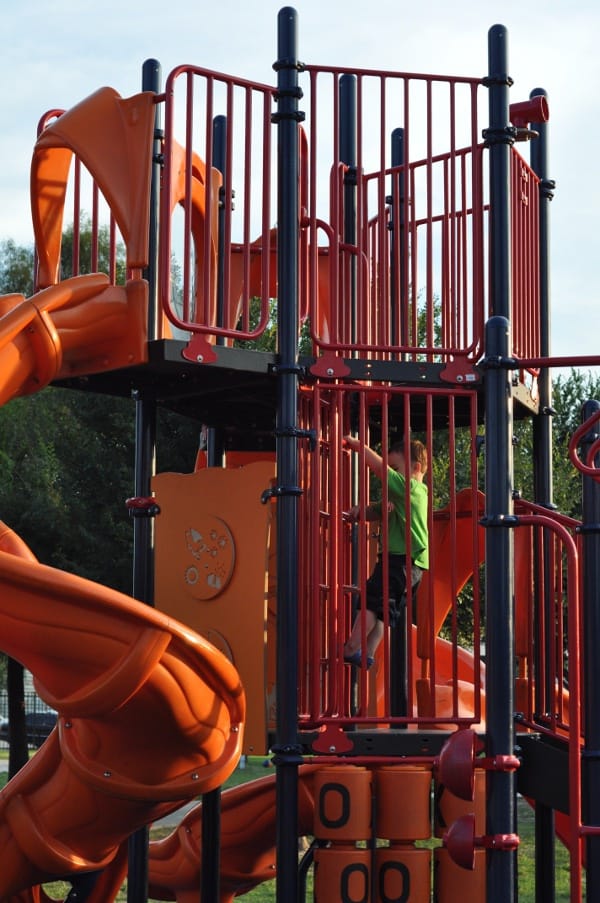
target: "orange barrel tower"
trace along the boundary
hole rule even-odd
[[[314,903],[330,903],[346,901],[354,903],[370,903],[371,867],[372,853],[367,844],[372,839],[372,773],[368,768],[352,766],[334,766],[321,768],[314,776],[315,808],[314,833],[316,840],[328,842],[328,846],[318,848],[315,853]],[[365,846],[357,846],[364,841]]]
[[[485,903],[486,896],[485,863],[485,850],[475,849],[473,869],[465,869],[453,861],[448,850],[444,847],[435,849],[434,879],[437,903],[450,903],[459,899],[461,895],[474,903]],[[473,815],[475,819],[475,834],[485,835],[486,819],[486,770],[475,768],[474,773],[474,797],[472,801],[461,799],[450,791],[438,780],[435,784],[435,806],[434,813],[435,835],[441,838],[452,824],[464,816]]]
[[[431,850],[417,848],[414,841],[430,839],[431,833],[431,798],[432,768],[428,766],[406,766],[381,767],[376,773],[376,830],[378,838],[389,840],[389,845],[377,847],[375,860],[377,873],[375,903],[390,903],[397,900],[409,900],[413,903],[429,903],[431,892]]]

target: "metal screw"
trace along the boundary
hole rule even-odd
[[[203,362],[203,355],[197,355],[196,361],[200,363]]]
[[[104,771],[104,776],[105,778],[109,778],[112,776],[112,772],[108,769]]]
[[[195,773],[192,773],[191,778],[194,782],[195,781],[199,780],[199,776],[197,772],[193,772]]]
[[[334,374],[333,368],[328,368],[327,371],[326,370],[328,376],[333,376]]]

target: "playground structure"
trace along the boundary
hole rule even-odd
[[[554,900],[554,835],[569,849],[571,902],[600,899],[597,665],[599,403],[590,400],[571,446],[573,464],[582,472],[583,522],[564,517],[552,507],[551,367],[599,363],[600,359],[550,357],[548,213],[552,190],[546,163],[548,102],[542,90],[511,104],[505,28],[490,29],[487,79],[331,68],[298,63],[295,12],[280,12],[276,88],[186,65],[171,71],[162,90],[157,61],[146,62],[141,93],[125,100],[106,87],[68,111],[53,110],[42,118],[32,160],[31,191],[37,265],[35,294],[0,298],[0,402],[52,385],[135,398],[138,451],[132,513],[136,554],[132,599],[42,566],[8,527],[0,537],[3,649],[32,669],[40,693],[59,713],[58,730],[0,796],[0,827],[4,835],[0,900],[47,900],[39,884],[56,876],[95,876],[76,898],[106,903],[124,876],[126,837],[201,792],[204,801],[169,839],[129,853],[130,900],[146,900],[145,871],[156,899],[229,901],[272,874],[276,857],[277,900],[299,901],[297,837],[312,835],[316,900],[477,900],[504,903],[517,899],[517,791],[535,807],[537,899]],[[363,515],[353,527],[346,512],[374,498],[363,446],[380,446],[385,465],[389,441],[421,437],[429,456],[431,566],[399,625],[388,628],[371,671],[345,666],[342,649],[373,562],[375,541]],[[208,426],[207,446],[190,474],[155,474],[151,467],[157,406],[165,405]],[[532,419],[535,499],[514,498],[512,431],[514,418]],[[277,777],[220,796],[218,787],[244,753],[272,753]],[[97,246],[90,261],[79,260],[78,223],[91,210],[93,236],[107,213],[111,237],[111,264],[99,274]],[[61,275],[61,242],[67,207],[73,209],[74,251],[71,277]],[[252,348],[271,324],[276,297],[277,350]],[[117,279],[117,236],[124,244],[126,278]],[[342,438],[352,431],[362,448],[353,460]],[[458,617],[466,605],[472,616],[466,639]],[[172,257],[181,264],[181,286],[172,279]],[[157,739],[156,707],[166,726]],[[13,611],[29,624],[25,639]]]

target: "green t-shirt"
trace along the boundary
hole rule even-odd
[[[414,564],[423,569],[428,569],[429,565],[428,550],[429,545],[428,534],[428,490],[426,484],[418,480],[410,479],[411,543],[411,556]],[[388,553],[406,555],[406,545],[405,476],[388,467],[388,499],[394,507],[388,514]],[[374,505],[375,510],[381,511],[381,505]]]

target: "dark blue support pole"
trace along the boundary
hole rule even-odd
[[[213,166],[222,173],[223,181],[219,195],[218,228],[217,314],[217,323],[222,328],[225,321],[224,272],[225,267],[224,244],[224,239],[226,203],[230,203],[226,197],[227,124],[226,116],[220,115],[213,120]],[[223,344],[223,337],[218,336],[218,343]]]
[[[160,169],[160,159],[162,135],[159,109],[157,105],[155,116],[155,127],[152,152],[153,158],[150,193],[149,259],[144,274],[149,286],[148,338],[153,341],[157,336],[159,311],[158,294],[158,252]],[[151,494],[151,482],[156,470],[156,399],[152,396],[146,397],[140,392],[135,392],[135,470],[134,474],[135,496],[149,498]],[[150,511],[140,511],[133,518],[133,581],[132,596],[149,605],[154,606],[154,514]],[[148,850],[149,832],[147,827],[139,830],[128,839],[128,874],[127,903],[146,903],[148,892]],[[142,73],[142,91],[160,92],[161,68],[157,60],[149,59],[144,63]]]
[[[202,860],[200,900],[218,900],[220,896],[221,799],[221,787],[202,795]],[[227,118],[221,115],[213,119],[213,145],[212,152],[213,166],[222,173],[223,181],[219,198],[218,225],[217,290],[217,324],[223,326],[225,318],[224,283],[224,264],[225,186],[226,170],[227,131]],[[223,467],[224,451],[222,431],[210,426],[207,431],[207,467]],[[223,344],[223,337],[217,336],[217,344]]]
[[[339,86],[340,119],[339,124],[339,142],[341,162],[349,167],[344,179],[343,202],[344,207],[343,230],[343,241],[349,245],[355,245],[357,236],[357,90],[356,75],[345,74],[340,77]],[[351,327],[351,339],[353,343],[356,338],[357,302],[356,296],[357,278],[357,262],[354,254],[350,263],[350,287],[348,300],[350,307]]]
[[[392,243],[391,276],[391,328],[394,343],[406,344],[408,333],[408,308],[405,295],[406,271],[405,222],[405,175],[403,171],[393,177],[391,198],[392,210],[391,224],[393,236]],[[405,163],[405,132],[403,128],[397,128],[392,131],[391,142],[391,162],[393,168],[403,167]]]
[[[508,36],[505,26],[495,25],[489,31],[489,75],[486,81],[489,91],[489,127],[484,134],[489,150],[490,174],[490,284],[492,317],[486,326],[485,347],[486,515],[484,521],[486,528],[486,693],[487,701],[486,754],[491,757],[514,754],[514,594],[513,513],[513,416],[510,325],[511,307],[510,208],[510,156],[515,130],[509,125],[509,89],[512,81],[508,75]],[[515,778],[513,772],[488,773],[486,835],[516,833]],[[516,856],[514,852],[492,849],[487,853],[487,903],[513,903],[515,898]]]
[[[349,168],[344,177],[343,194],[343,228],[342,241],[349,246],[355,246],[357,238],[357,80],[355,75],[343,74],[339,81],[339,117],[338,130],[340,161]],[[344,330],[344,335],[354,343],[357,335],[357,258],[353,254],[348,264],[349,284],[345,294],[341,297],[341,303],[347,306],[349,321]],[[355,586],[358,582],[358,526],[352,525],[352,581]],[[353,504],[358,504],[358,489],[359,481],[357,456],[352,456],[350,466],[352,470],[352,494]],[[353,670],[351,677],[351,710],[357,711],[359,683],[357,673]],[[353,596],[352,609],[352,624],[355,619],[358,607],[358,598]],[[340,299],[336,299],[336,303],[340,303]]]
[[[492,314],[505,317],[510,320],[511,284],[510,239],[510,155],[516,132],[509,122],[509,89],[513,81],[507,73],[508,63],[508,35],[505,26],[497,25],[489,30],[489,75],[485,81],[489,89],[489,127],[484,133],[484,138],[489,149],[491,216],[490,221],[490,254]]]
[[[277,112],[273,117],[278,127],[278,335],[276,443],[277,481],[277,614],[277,705],[276,740],[273,750],[276,769],[277,882],[276,903],[295,903],[298,899],[297,869],[298,803],[298,765],[302,762],[297,730],[297,699],[298,533],[298,386],[299,370],[297,350],[299,243],[299,153],[298,124],[303,117],[299,110],[299,100],[302,95],[298,82],[297,31],[297,12],[287,6],[278,14],[278,58],[274,66],[277,71]]]
[[[551,352],[550,289],[550,235],[549,224],[554,185],[548,178],[548,138],[546,122],[531,123],[531,128],[539,135],[531,142],[531,167],[540,179],[539,192],[539,267],[540,289],[540,357],[549,357]],[[552,433],[552,384],[550,367],[541,368],[538,379],[539,401],[539,412],[533,419],[533,463],[534,501],[551,509],[555,508],[553,500]],[[535,808],[535,883],[536,903],[552,903],[555,899],[555,820],[553,810],[538,802]],[[544,530],[543,541],[543,597],[538,596],[539,581],[535,581],[534,605],[537,610],[533,623],[552,624],[552,576],[550,572],[550,536]],[[547,682],[551,680],[551,674],[543,675],[541,667],[542,651],[536,641],[534,672],[536,700],[535,711],[540,713],[542,693],[546,682],[546,698],[552,698]],[[552,631],[546,633],[546,646],[551,646],[555,640]],[[538,88],[531,92],[530,97],[546,96],[546,92]],[[552,661],[552,649],[547,647],[545,661]],[[541,564],[536,560],[536,574]],[[545,617],[538,614],[541,608]]]
[[[221,328],[225,323],[225,313],[226,307],[224,289],[225,255],[224,249],[225,243],[225,205],[231,202],[226,199],[227,121],[226,116],[220,115],[213,119],[213,146],[212,150],[213,166],[221,172],[223,180],[219,196],[218,225],[217,287],[217,323]],[[224,456],[224,450],[223,431],[210,426],[206,433],[207,445],[207,466],[223,466]],[[221,346],[224,342],[223,336],[217,336],[216,344]]]
[[[345,164],[350,168],[344,182],[344,240],[351,243],[356,241],[356,177],[357,155],[357,93],[356,76],[349,74],[345,74],[340,77],[339,86],[340,115],[339,128],[339,142],[341,162]]]
[[[600,826],[600,656],[598,652],[600,641],[600,482],[584,474],[582,489],[583,514],[581,531],[583,535],[583,593],[584,673],[583,678],[585,711],[584,715],[585,737],[583,756],[583,791],[584,809],[583,816],[586,824]],[[586,899],[591,901],[600,900],[600,836],[588,836],[586,840]],[[587,456],[591,446],[600,437],[600,421],[596,421],[581,443],[581,457],[587,464]],[[600,412],[600,401],[585,402],[582,412],[583,423]],[[600,453],[595,456],[595,466],[600,469]]]
[[[531,167],[540,179],[539,192],[539,267],[540,289],[540,357],[549,357],[551,352],[550,279],[550,204],[553,198],[554,184],[548,177],[548,127],[546,122],[531,123],[531,128],[538,133],[538,137],[533,139],[531,145]],[[548,366],[540,369],[538,380],[539,400],[539,415],[535,418],[533,434],[534,446],[534,485],[535,501],[554,509],[553,496],[552,440],[552,390],[551,371]],[[531,92],[530,97],[546,96],[546,92],[539,88]]]
[[[485,589],[486,615],[486,753],[489,757],[514,755],[514,612],[513,517],[512,386],[511,373],[506,364],[510,357],[510,332],[508,320],[503,317],[492,317],[486,327],[485,385],[486,511],[484,522],[486,528],[486,566]],[[510,772],[489,772],[487,782],[487,820],[486,835],[515,834],[516,815],[514,774]],[[488,853],[487,882],[487,903],[511,903],[514,899],[516,875],[515,853],[492,849]]]
[[[156,471],[156,400],[152,397],[146,398],[141,392],[134,393],[136,415],[135,428],[135,467],[134,480],[136,497],[150,498],[151,493],[151,481]],[[134,535],[133,552],[134,562],[132,595],[138,600],[154,606],[154,521],[152,513],[140,511],[133,519]],[[148,891],[148,848],[149,832],[146,826],[130,836],[128,844],[128,870],[127,903],[146,903]]]
[[[160,185],[162,162],[162,143],[164,135],[162,128],[161,107],[157,104],[155,108],[155,119],[152,158],[150,197],[149,248],[149,259],[148,266],[144,273],[144,277],[149,282],[148,338],[150,342],[158,337],[158,325],[160,313],[160,305],[158,295],[158,262]],[[161,91],[161,65],[156,59],[147,59],[143,65],[142,74],[142,90],[157,93]]]
[[[404,242],[404,197],[405,183],[404,172],[392,178],[392,210],[391,225],[392,229],[391,285],[391,306],[390,315],[393,341],[397,341],[396,336],[399,328],[401,343],[405,340],[407,332],[406,307],[403,296],[404,292],[405,265]],[[390,700],[391,714],[395,716],[406,716],[408,712],[408,657],[407,650],[409,614],[405,603],[399,620],[390,630]],[[392,167],[404,166],[405,158],[405,136],[403,128],[397,128],[392,132],[391,147],[391,157]]]

